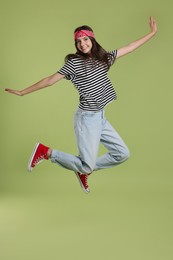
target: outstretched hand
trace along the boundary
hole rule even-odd
[[[22,96],[23,95],[21,91],[17,90],[14,90],[12,89],[7,88],[4,90],[12,94],[14,94],[20,96]]]
[[[156,34],[157,30],[157,27],[155,19],[152,17],[150,17],[149,26],[150,24],[151,33]]]

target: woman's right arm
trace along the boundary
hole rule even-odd
[[[6,91],[13,94],[20,96],[24,96],[25,95],[33,92],[44,88],[50,86],[51,86],[60,80],[65,77],[65,76],[59,73],[56,73],[52,75],[45,78],[34,84],[29,87],[26,88],[22,90],[17,90],[6,88],[5,91]]]

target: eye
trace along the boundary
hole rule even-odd
[[[78,44],[81,42],[78,38],[76,41],[77,45]]]
[[[86,41],[90,38],[86,36],[87,37],[82,38],[85,40],[83,41]]]

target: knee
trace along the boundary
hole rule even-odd
[[[113,158],[114,157],[116,161],[120,163],[125,161],[128,160],[129,156],[130,158],[130,152],[128,148],[127,147],[123,147],[125,148],[121,150],[117,156],[117,154],[113,154]]]
[[[122,157],[124,161],[128,159],[129,159],[130,156],[130,152],[128,148],[126,146],[126,148],[123,152],[123,153]]]

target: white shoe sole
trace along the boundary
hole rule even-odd
[[[35,155],[37,149],[40,143],[36,143],[36,144],[34,148],[28,163],[28,171],[31,172],[33,168],[32,166],[31,168],[32,161]]]

